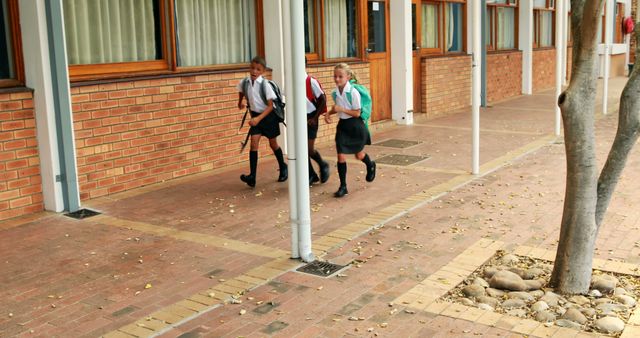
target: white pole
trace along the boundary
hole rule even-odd
[[[292,105],[293,101],[293,78],[291,72],[285,69],[284,73],[285,83],[284,90],[289,100],[287,100],[286,119],[288,126],[286,129],[287,154],[289,169],[289,177],[288,181],[289,191],[290,220],[291,230],[291,258],[300,258],[299,250],[298,221],[297,190],[297,184],[296,179],[297,175],[296,160],[296,146],[294,130],[295,130],[295,110]],[[283,25],[284,57],[284,65],[291,65],[291,39],[289,39],[291,32],[291,27],[289,7],[280,1]]]
[[[612,40],[612,28],[614,17],[614,13],[613,0],[607,0],[606,3],[605,33],[604,58],[605,58],[604,63],[603,94],[602,107],[603,111],[603,115],[607,115],[608,100],[608,96],[610,69],[610,59]]]
[[[307,124],[306,119],[296,117],[294,127],[295,142],[298,146],[295,153],[297,158],[296,165],[297,176],[296,177],[296,183],[298,210],[298,220],[299,254],[303,261],[310,262],[315,260],[311,246],[311,227],[310,206],[308,155],[307,143]],[[293,113],[300,113],[306,111],[305,65],[304,62],[305,55],[304,46],[304,13],[302,1],[290,1],[291,35],[291,65],[293,80],[292,79],[293,87],[288,91],[293,94],[293,100],[290,101],[290,108],[293,108]]]
[[[480,145],[480,116],[481,94],[481,70],[482,56],[481,39],[482,23],[481,10],[482,8],[480,0],[473,3],[473,52],[472,85],[472,174],[476,175],[480,173]]]
[[[555,110],[555,126],[554,131],[556,136],[559,136],[561,132],[561,110],[557,103],[557,98],[561,95],[564,75],[562,74],[563,66],[562,64],[563,60],[563,50],[564,36],[563,32],[564,14],[564,1],[558,1],[556,11],[556,30],[555,34],[556,52],[556,100],[554,100]]]

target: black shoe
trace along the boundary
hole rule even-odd
[[[375,161],[371,161],[371,165],[367,167],[366,181],[369,182],[370,182],[374,181],[376,174],[376,165]]]
[[[251,187],[255,187],[256,183],[256,177],[252,175],[246,175],[242,174],[240,177],[241,181],[246,183],[247,185]]]
[[[322,183],[326,183],[328,180],[330,176],[330,167],[328,163],[327,162],[323,162],[320,166],[320,182]]]
[[[283,182],[287,180],[288,178],[288,166],[286,165],[280,169],[280,171],[279,176],[277,181],[279,182]]]
[[[315,175],[310,175],[309,180],[309,184],[310,186],[314,184],[315,183],[316,183],[320,182],[320,178],[316,175],[318,174],[313,174]]]
[[[334,193],[334,197],[339,198],[340,198],[348,194],[348,191],[346,186],[340,186],[338,190]]]

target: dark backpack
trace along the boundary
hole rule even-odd
[[[277,117],[279,122],[286,125],[285,120],[285,105],[282,94],[278,86],[274,81],[263,78],[260,93],[261,98],[266,105],[268,102],[266,94],[266,88],[267,84],[270,85],[276,96],[276,97],[273,101],[273,112]],[[248,92],[250,83],[250,79],[248,77],[243,80],[242,89],[243,87],[243,93],[246,98]]]

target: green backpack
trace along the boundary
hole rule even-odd
[[[371,116],[372,106],[372,100],[371,95],[366,87],[358,83],[354,80],[350,80],[351,90],[357,90],[361,97],[361,112],[360,117],[365,123],[365,125],[368,125],[368,122]],[[347,91],[346,96],[350,104],[352,104],[352,93]],[[335,90],[332,94],[332,97],[335,103],[337,97],[337,93]]]

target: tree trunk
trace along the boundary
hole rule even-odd
[[[594,127],[595,101],[597,74],[596,62],[597,50],[596,37],[598,29],[598,20],[601,16],[604,0],[572,0],[572,26],[574,46],[573,55],[572,77],[568,89],[557,99],[562,112],[565,142],[567,171],[565,198],[559,243],[553,272],[551,278],[551,284],[557,291],[567,294],[586,293],[589,289],[597,228],[595,216],[595,210],[597,202],[597,185],[598,171],[595,153],[595,136]]]

